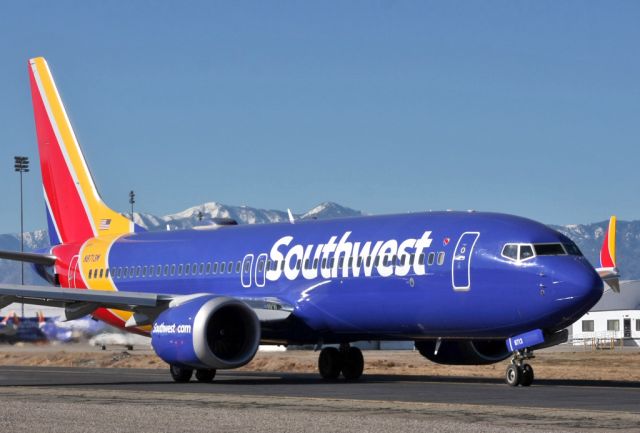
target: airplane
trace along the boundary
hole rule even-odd
[[[149,232],[107,206],[99,195],[45,59],[29,59],[29,73],[51,248],[34,253],[2,252],[0,258],[30,262],[53,286],[28,286],[0,284],[0,308],[15,302],[62,307],[68,320],[89,314],[113,326],[150,337],[154,352],[167,363],[174,382],[191,381],[212,382],[217,370],[239,368],[252,360],[260,344],[315,345],[319,350],[318,371],[325,380],[356,380],[363,374],[364,356],[352,343],[363,340],[411,340],[426,359],[445,364],[492,364],[512,357],[504,377],[510,386],[530,386],[535,378],[530,362],[535,349],[565,342],[568,326],[593,307],[603,294],[603,281],[572,240],[549,227],[526,218],[498,213],[446,211],[359,217],[253,225],[222,224],[211,230],[178,230]]]
[[[60,342],[64,343],[92,337],[105,329],[106,325],[102,322],[98,322],[88,317],[71,321],[60,320],[56,317],[46,317],[43,312],[37,312],[35,317],[20,317],[13,310],[0,321],[0,342],[7,342],[11,344],[22,342]]]

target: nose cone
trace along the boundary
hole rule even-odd
[[[603,293],[603,282],[591,265],[582,257],[568,257],[563,263],[555,268],[554,276],[553,280],[552,301],[555,305],[559,320],[561,323],[560,329],[568,326],[591,309],[599,300]]]

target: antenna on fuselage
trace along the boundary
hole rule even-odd
[[[290,209],[288,207],[287,210],[289,221],[291,224],[295,224],[295,220],[293,215]]]

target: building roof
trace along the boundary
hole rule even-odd
[[[640,280],[629,280],[620,282],[620,293],[615,293],[605,285],[605,292],[600,300],[590,311],[594,312],[599,311],[626,310],[640,310]]]

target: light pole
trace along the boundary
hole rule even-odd
[[[131,206],[131,220],[134,221],[134,211],[135,197],[135,193],[132,189],[129,193],[129,202]]]
[[[24,252],[24,244],[23,209],[23,173],[29,172],[29,158],[25,156],[14,156],[14,170],[20,173],[20,240],[21,252]],[[24,285],[24,262],[21,261],[21,284]],[[21,315],[24,319],[24,301],[21,306]]]

